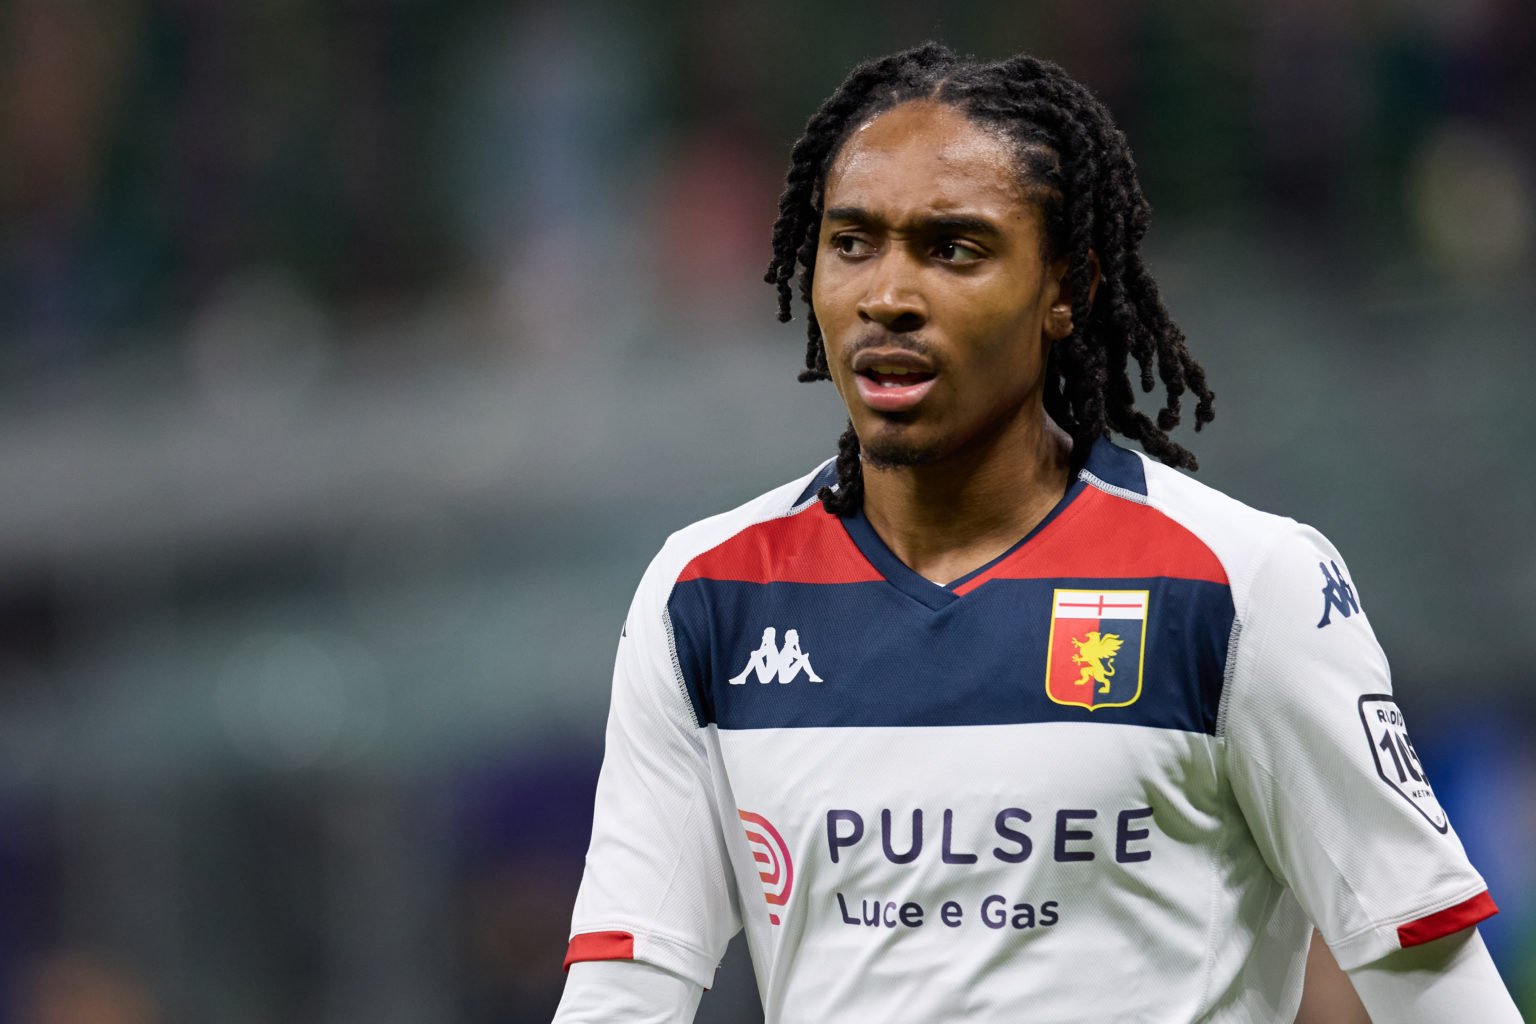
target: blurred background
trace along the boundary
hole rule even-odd
[[[1058,60],[1099,92],[1129,134],[1155,211],[1148,261],[1218,393],[1218,421],[1192,444],[1206,481],[1251,504],[1314,523],[1346,554],[1436,789],[1504,912],[1482,930],[1528,1014],[1536,1013],[1536,627],[1536,472],[1527,453],[1536,380],[1536,8],[1519,0],[1019,3],[572,2],[6,0],[0,7],[0,1016],[2,1024],[546,1022],[553,1008],[601,751],[612,652],[634,583],[668,532],[802,473],[831,453],[843,418],[831,387],[796,385],[804,323],[778,326],[763,272],[781,172],[805,118],[857,60],[935,37],[988,58],[1023,50]],[[699,1020],[761,1020],[749,966],[732,951]]]

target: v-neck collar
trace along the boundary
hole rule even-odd
[[[1116,449],[1108,440],[1100,439],[1091,446],[1085,460],[1072,459],[1070,483],[1060,500],[1028,533],[1005,551],[981,566],[946,584],[937,584],[914,571],[892,552],[867,519],[862,507],[841,521],[850,538],[863,555],[888,583],[920,603],[936,611],[946,607],[962,598],[957,589],[1014,554],[1042,531],[1076,500],[1087,485],[1083,477],[1083,469],[1093,474],[1094,466]]]

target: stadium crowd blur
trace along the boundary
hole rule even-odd
[[[0,1024],[544,1022],[552,1011],[598,765],[612,652],[632,586],[667,532],[789,479],[829,454],[842,421],[831,389],[796,386],[802,327],[777,325],[762,270],[781,173],[804,118],[856,60],[933,36],[988,57],[1024,50],[1056,59],[1100,92],[1129,135],[1155,210],[1149,262],[1218,393],[1216,424],[1190,443],[1209,482],[1246,501],[1317,524],[1346,554],[1437,791],[1503,911],[1483,932],[1526,1014],[1536,1014],[1536,531],[1536,476],[1528,451],[1536,381],[1536,8],[1518,1],[1214,4],[1143,0],[1088,4],[783,3],[253,3],[11,0],[0,8],[0,952]],[[738,949],[703,1002],[700,1021],[752,1020],[756,989]]]

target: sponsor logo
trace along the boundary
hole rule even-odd
[[[1153,857],[1147,841],[1152,833],[1149,823],[1154,814],[1152,807],[1106,809],[1092,808],[1060,808],[1042,816],[1043,824],[1031,826],[1036,814],[1022,807],[1002,807],[990,819],[991,828],[978,840],[974,822],[961,826],[953,808],[906,811],[886,807],[869,816],[851,808],[830,808],[826,813],[826,837],[829,860],[835,865],[852,856],[872,857],[877,833],[880,855],[891,864],[902,865],[937,858],[946,865],[970,865],[984,859],[1010,864],[1023,863],[1038,853],[1031,829],[1050,829],[1050,841],[1039,853],[1059,863],[1084,862],[1112,854],[1115,861],[1122,864],[1147,861]],[[1106,834],[1115,836],[1110,844]]]
[[[1393,790],[1414,806],[1439,833],[1448,833],[1448,819],[1433,792],[1418,756],[1408,736],[1404,719],[1392,696],[1388,694],[1366,694],[1359,699],[1359,712],[1379,777]]]
[[[1344,619],[1361,610],[1352,587],[1343,575],[1336,562],[1331,561],[1327,564],[1317,563],[1326,581],[1322,591],[1324,606],[1322,616],[1316,627],[1321,628],[1331,625],[1331,616],[1334,611],[1338,611]],[[1329,566],[1333,569],[1330,575]]]
[[[1055,589],[1046,668],[1046,693],[1056,703],[1083,707],[1090,711],[1133,704],[1141,695],[1149,591],[1114,591]]]
[[[774,925],[782,924],[777,909],[785,906],[792,893],[794,877],[792,858],[782,836],[768,820],[759,814],[737,809],[755,862],[759,865],[759,877],[763,885],[765,898],[769,908],[769,922]]]
[[[1060,864],[1089,864],[1111,858],[1126,871],[1152,860],[1158,836],[1152,807],[1028,809],[1014,806],[962,821],[954,808],[833,808],[826,810],[826,852],[831,863],[848,865],[847,885],[832,892],[838,921],[849,927],[905,932],[936,923],[947,929],[976,928],[1021,931],[1052,928],[1068,914],[1067,903],[1047,890],[1021,894],[990,893],[982,897],[973,886],[961,886],[960,899],[945,899],[931,889],[902,883],[878,869],[879,859],[898,866],[939,862],[948,865],[1021,864],[1036,858]],[[864,885],[884,876],[890,888],[869,890]]]
[[[803,671],[812,683],[823,683],[812,667],[809,654],[800,649],[798,632],[794,629],[786,630],[783,646],[779,647],[776,642],[776,629],[768,626],[763,632],[760,646],[750,654],[746,665],[738,675],[729,679],[729,683],[739,685],[745,683],[749,675],[755,675],[759,683],[765,684],[776,678],[780,684],[790,683]]]

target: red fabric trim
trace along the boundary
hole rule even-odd
[[[1017,550],[981,574],[953,589],[958,595],[971,592],[989,580],[1069,577],[1102,579],[1168,577],[1225,584],[1229,581],[1220,560],[1196,535],[1157,509],[1107,494],[1089,485],[1062,514]]]
[[[1398,927],[1399,947],[1405,948],[1429,942],[1464,929],[1498,913],[1498,908],[1486,890],[1462,902]]]
[[[763,584],[777,582],[830,584],[878,581],[882,578],[849,537],[840,520],[826,512],[818,501],[796,515],[756,523],[693,559],[678,576],[678,583],[698,579],[742,581]]]
[[[568,971],[571,965],[578,962],[609,960],[632,960],[634,956],[634,936],[623,930],[579,934],[572,937],[562,968]]]

